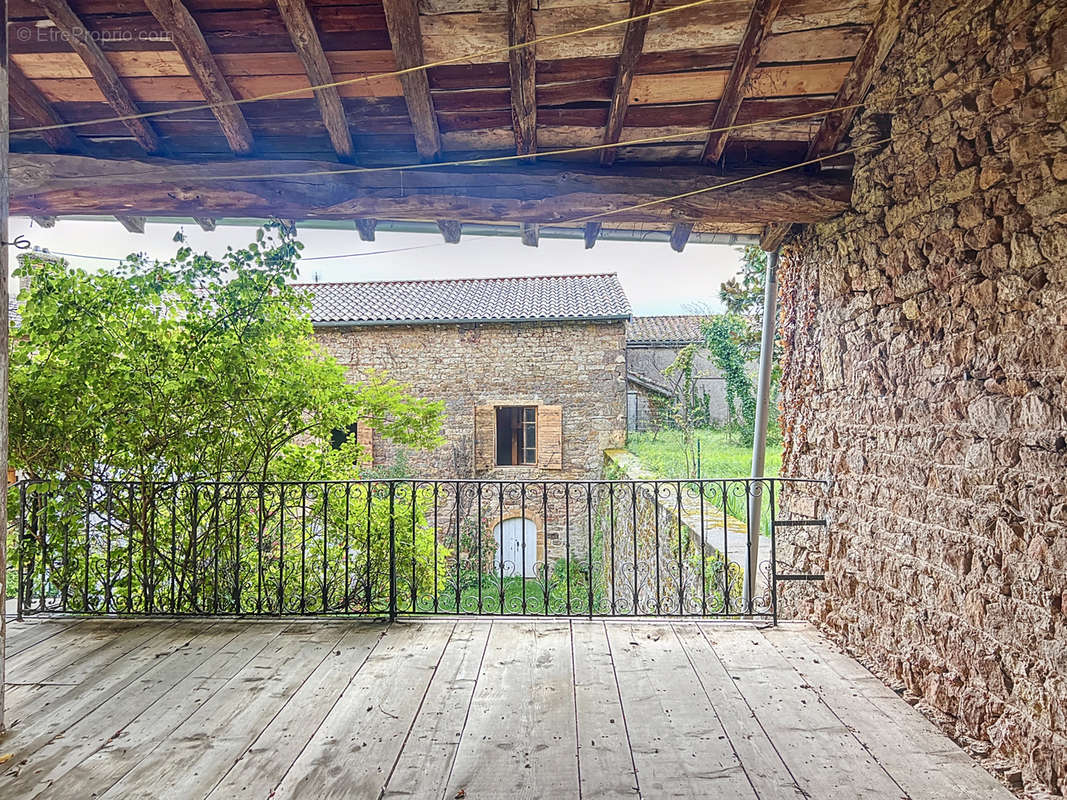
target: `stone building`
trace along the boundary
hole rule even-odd
[[[700,323],[703,317],[699,315],[671,315],[667,316],[634,316],[626,326],[627,398],[627,430],[642,431],[657,423],[657,398],[667,402],[675,402],[681,394],[681,376],[664,374],[685,346],[702,342]],[[693,396],[690,402],[701,407],[708,423],[724,423],[728,417],[724,380],[706,353],[698,353],[693,362]]]
[[[833,476],[830,491],[785,499],[791,513],[827,517],[830,525],[779,541],[784,571],[825,574],[824,582],[792,588],[782,604],[818,621],[887,679],[935,709],[953,733],[1006,767],[1009,781],[1067,794],[1067,219],[1067,31],[1063,3],[916,0],[851,130],[852,145],[869,147],[856,152],[851,211],[809,228],[783,251],[779,278],[785,351],[783,387],[784,476]]]
[[[312,295],[312,319],[317,338],[357,381],[376,369],[409,386],[412,394],[444,402],[443,445],[429,452],[401,448],[369,431],[357,433],[378,469],[402,465],[407,474],[423,479],[543,480],[600,478],[606,449],[626,444],[625,322],[631,317],[629,303],[615,274],[485,279],[306,284]],[[544,515],[554,520],[547,525],[549,557],[554,546],[568,537],[548,497],[532,497],[538,487],[530,487],[528,509],[517,495],[509,499],[504,514],[494,498],[485,497],[481,515],[487,520],[525,519],[537,532],[537,550],[526,561],[546,562]],[[584,521],[574,521],[575,543],[589,540]],[[572,557],[582,549],[576,544],[566,549]]]

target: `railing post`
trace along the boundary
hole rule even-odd
[[[390,481],[389,486],[389,615],[390,621],[394,621],[398,618],[397,605],[396,566],[395,535],[395,493],[396,485],[395,481]]]
[[[19,492],[18,545],[16,567],[16,620],[23,621],[23,565],[24,559],[26,508],[26,487],[25,483],[19,483]]]

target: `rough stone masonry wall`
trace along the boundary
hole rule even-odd
[[[444,445],[432,451],[405,451],[410,474],[430,478],[584,479],[600,477],[605,448],[622,446],[625,441],[625,338],[623,323],[503,323],[468,325],[417,325],[363,326],[340,329],[319,328],[316,337],[347,370],[353,381],[363,379],[369,369],[383,371],[395,380],[408,384],[412,394],[445,402]],[[489,405],[562,405],[563,470],[543,470],[533,467],[497,467],[475,475],[473,465],[474,407]],[[399,449],[376,435],[374,445],[375,466],[392,464]]]
[[[852,212],[812,228],[782,256],[781,287],[786,341],[783,384],[784,475],[835,477],[828,495],[785,498],[794,511],[830,518],[826,532],[808,528],[779,549],[790,570],[827,573],[820,588],[794,588],[787,604],[823,625],[882,673],[944,714],[957,736],[1004,765],[1013,780],[1067,794],[1067,223],[1067,23],[1062,2],[917,0],[852,133],[855,144],[894,135],[891,145],[858,155]]]

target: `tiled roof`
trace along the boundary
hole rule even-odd
[[[391,324],[551,320],[616,320],[629,318],[631,313],[629,302],[615,274],[336,283],[297,284],[298,288],[306,289],[312,293],[312,323]]]
[[[635,316],[626,325],[626,339],[628,344],[684,344],[701,341],[700,323],[706,317],[699,315],[675,315],[671,316]]]

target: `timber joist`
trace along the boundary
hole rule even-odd
[[[841,99],[863,98],[893,36],[882,0],[755,0],[697,4],[626,0],[13,0],[9,8],[12,68],[11,141],[14,163],[43,174],[63,173],[56,184],[25,193],[28,182],[15,180],[13,206],[42,215],[99,213],[132,217],[185,211],[201,219],[241,216],[260,208],[298,218],[499,221],[526,223],[525,241],[537,243],[536,225],[561,223],[742,174],[767,171],[843,148],[851,114],[823,114]],[[658,223],[684,248],[687,230],[759,233],[767,225],[823,220],[847,204],[848,162],[842,159],[827,176],[789,174],[602,218],[600,226]],[[221,182],[210,176],[234,173],[233,155],[258,174],[298,171],[300,164],[404,165],[574,149],[594,148],[460,173],[404,173],[404,195],[394,196],[399,172],[379,186],[368,176]],[[112,172],[93,192],[74,185],[104,170]],[[433,175],[455,179],[462,183],[431,188]],[[54,161],[57,153],[91,156],[84,161]],[[145,153],[166,159],[146,167]]]

